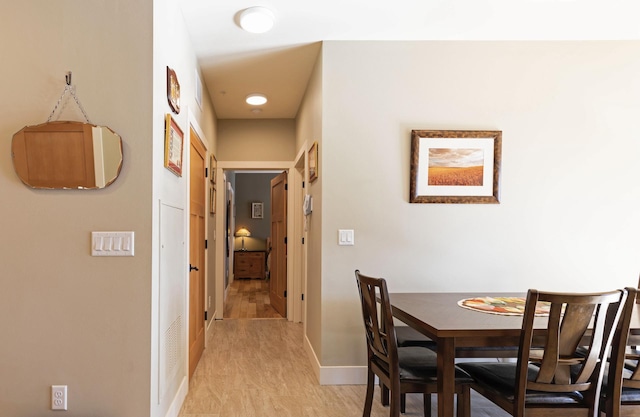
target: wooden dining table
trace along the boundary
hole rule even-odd
[[[454,417],[455,367],[456,358],[474,356],[481,356],[486,358],[505,356],[502,352],[517,351],[522,323],[522,315],[500,315],[466,309],[458,305],[458,301],[468,298],[485,297],[527,297],[522,293],[466,293],[462,292],[448,293],[432,293],[389,293],[393,316],[437,342],[437,399],[438,417]],[[640,338],[640,305],[636,304],[631,323],[631,335],[629,344],[640,344],[636,338]],[[544,317],[537,317],[534,322],[534,327],[545,328],[546,321]]]

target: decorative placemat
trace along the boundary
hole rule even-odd
[[[458,305],[461,307],[476,311],[492,314],[505,315],[523,315],[525,307],[525,303],[526,299],[523,297],[477,297],[475,298],[469,298],[458,301]],[[538,302],[536,309],[536,316],[548,316],[550,307],[550,303],[546,302]]]

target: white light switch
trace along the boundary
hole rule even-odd
[[[338,244],[341,245],[354,245],[354,230],[352,229],[339,229],[338,232]]]
[[[127,232],[91,232],[91,240],[92,256],[134,256],[134,231],[129,231]]]

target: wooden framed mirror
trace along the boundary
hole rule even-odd
[[[26,127],[14,134],[12,142],[12,157],[15,171],[24,184],[33,188],[56,189],[96,189],[103,188],[113,183],[118,176],[122,166],[122,141],[119,135],[107,127],[87,123],[67,121],[57,121]]]

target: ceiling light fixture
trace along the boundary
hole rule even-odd
[[[240,26],[246,31],[252,33],[264,33],[270,30],[274,26],[275,20],[275,16],[272,11],[264,7],[251,7],[242,11],[240,18]]]
[[[253,93],[255,94],[251,94],[246,97],[246,103],[251,105],[255,105],[256,106],[265,104],[267,101],[267,99],[265,95],[257,93]]]

